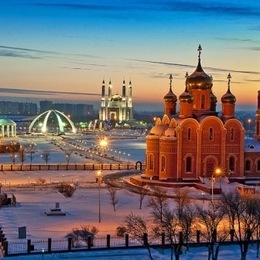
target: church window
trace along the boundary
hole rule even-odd
[[[149,157],[149,168],[150,170],[154,170],[154,158],[153,154],[150,154]]]
[[[234,128],[231,128],[230,131],[230,140],[233,141],[234,141]]]
[[[251,164],[250,160],[246,160],[245,165],[245,171],[251,171]]]
[[[190,141],[191,139],[191,128],[188,128],[187,131],[187,140]]]
[[[186,172],[191,172],[192,170],[192,158],[191,157],[187,157],[186,160]]]
[[[214,138],[214,132],[212,127],[210,127],[209,130],[209,140],[213,140]]]
[[[230,157],[229,160],[229,171],[232,171],[232,173],[235,169],[235,158],[234,157]]]
[[[202,95],[201,98],[201,109],[204,109],[205,107],[205,95]]]
[[[166,165],[166,160],[165,156],[162,156],[161,159],[161,171],[165,171]]]
[[[257,170],[259,173],[260,169],[260,160],[258,160],[257,163]]]

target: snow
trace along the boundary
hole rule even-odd
[[[96,171],[65,171],[10,171],[0,172],[0,181],[2,184],[2,192],[6,192],[9,197],[13,193],[16,197],[17,202],[16,206],[5,206],[0,209],[0,222],[3,230],[8,241],[12,242],[22,240],[18,238],[18,228],[25,226],[27,233],[27,239],[36,240],[51,238],[54,239],[62,238],[74,228],[78,228],[83,225],[90,225],[95,226],[100,230],[96,237],[103,237],[109,234],[114,237],[117,226],[124,224],[124,218],[132,212],[139,215],[148,216],[148,210],[146,206],[146,197],[141,211],[139,208],[139,196],[122,189],[117,192],[119,202],[114,212],[110,201],[110,197],[106,188],[101,184],[100,205],[101,223],[98,222],[99,208],[98,184],[96,182]],[[143,260],[149,259],[148,253],[146,249],[140,249],[128,250],[125,249],[121,250],[106,250],[68,253],[50,254],[29,255],[16,257],[12,256],[12,259],[86,259],[123,259],[136,259],[141,256]],[[45,150],[52,151],[52,162],[65,162],[64,153],[54,145],[50,143],[50,139],[42,138],[19,138],[21,143],[30,141],[37,142],[37,150],[34,160],[34,164],[41,161],[40,153]],[[136,160],[135,156],[144,152],[144,139],[124,140],[118,139],[116,145],[127,153],[131,153],[131,160]],[[72,197],[66,198],[55,189],[53,183],[65,182],[78,184],[76,191]],[[192,248],[185,254],[181,255],[181,259],[185,260],[191,259],[196,260],[207,259],[207,248],[202,247],[198,248]],[[238,259],[240,255],[238,246],[220,247],[220,252],[219,259],[222,260],[229,258],[229,260]],[[61,210],[66,213],[66,216],[46,216],[45,212],[54,207],[56,202],[59,202]],[[169,259],[170,250],[158,250],[152,249],[154,259]],[[194,197],[203,195],[203,200],[199,203],[204,203],[212,198],[210,194],[205,194],[193,188],[191,190]],[[235,189],[236,185],[223,181],[217,181],[214,185],[222,185],[222,190],[228,190]],[[52,184],[53,188],[47,187],[41,187],[34,185],[40,177],[45,179],[48,185]],[[250,245],[248,259],[256,259],[256,248]],[[3,154],[0,158],[2,163],[10,163],[10,155]],[[81,157],[73,155],[73,161],[82,161]],[[136,153],[135,149],[134,142],[140,143]],[[103,171],[104,175],[116,173],[111,171]],[[91,142],[91,137],[85,145],[89,146]]]

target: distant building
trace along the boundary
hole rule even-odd
[[[109,83],[107,96],[106,93],[105,81],[103,79],[102,85],[101,98],[101,102],[99,114],[99,120],[104,122],[107,121],[113,122],[117,122],[122,123],[120,122],[128,121],[133,119],[133,114],[132,91],[132,84],[130,80],[128,87],[126,87],[125,79],[123,82],[122,90],[122,94],[113,94],[112,91],[112,85],[111,80]]]
[[[55,110],[61,111],[65,114],[74,118],[81,118],[81,119],[88,116],[92,116],[94,113],[94,106],[90,104],[80,104],[60,103],[54,103],[51,101],[40,101],[40,112],[42,113],[48,110],[54,109]]]
[[[170,74],[170,84],[168,93],[164,97],[164,114],[162,118],[157,118],[154,126],[146,138],[146,170],[143,179],[154,179],[162,181],[198,181],[200,177],[211,177],[216,173],[216,169],[220,168],[221,175],[233,179],[242,179],[245,177],[260,177],[260,90],[258,93],[258,107],[256,113],[256,128],[255,139],[249,139],[245,138],[245,131],[243,125],[235,116],[235,108],[236,98],[231,91],[231,74],[228,75],[227,88],[226,92],[221,98],[222,113],[219,116],[216,110],[217,98],[213,93],[213,81],[212,77],[206,74],[202,68],[201,63],[201,47],[199,46],[198,64],[196,70],[190,75],[186,74],[186,82],[184,92],[177,98],[172,89],[172,77]],[[179,99],[179,112],[176,111],[176,106]]]
[[[22,102],[1,101],[0,102],[0,114],[9,115],[7,114],[18,115],[36,115],[37,113],[37,105],[36,103]]]

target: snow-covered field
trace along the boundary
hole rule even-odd
[[[106,188],[101,184],[100,208],[101,220],[99,224],[99,207],[98,184],[96,183],[97,171],[24,171],[22,172],[10,171],[0,172],[0,181],[2,184],[2,192],[6,192],[9,197],[12,193],[15,195],[17,202],[16,206],[5,206],[0,209],[0,223],[8,241],[18,241],[18,228],[26,225],[27,239],[41,239],[54,238],[52,239],[62,238],[74,228],[78,228],[83,225],[91,225],[96,226],[99,230],[98,236],[104,236],[108,234],[114,236],[118,226],[124,223],[125,216],[132,212],[136,214],[148,215],[148,210],[146,206],[146,199],[142,210],[139,209],[139,196],[122,189],[117,192],[118,201],[115,212],[110,202],[110,197]],[[33,256],[15,257],[19,259],[109,259],[137,259],[142,256],[142,259],[149,259],[147,250],[143,249],[134,250],[127,250],[94,251],[77,253],[33,255]],[[78,183],[78,187],[72,198],[66,198],[58,192],[55,188],[37,187],[33,185],[40,178],[44,178],[47,183],[53,183],[66,181],[69,182]],[[45,149],[56,153],[52,160],[57,161],[65,160],[64,154],[46,139],[33,140],[37,142],[38,154]],[[140,153],[144,153],[144,141],[137,140],[140,146],[135,153],[135,146],[129,147],[130,143],[133,145],[134,140],[121,141],[118,139],[116,143],[123,150],[136,156]],[[238,246],[221,247],[219,259],[223,260],[226,259],[232,260],[239,259],[240,254]],[[181,256],[181,259],[194,259],[198,260],[207,259],[207,248],[191,248],[189,252]],[[59,202],[62,211],[66,213],[66,216],[47,216],[44,212],[54,207],[56,202]],[[169,250],[159,251],[153,250],[154,259],[169,259]],[[256,254],[255,247],[250,246],[250,251],[247,259],[256,259]],[[222,189],[232,189],[235,185],[222,182]],[[73,160],[82,160],[82,158],[73,155]],[[205,194],[205,201],[211,198],[210,194]],[[192,190],[193,194],[197,193],[201,195],[201,191]],[[0,156],[1,160],[7,159],[7,155]],[[103,174],[111,174],[112,172],[103,170]],[[40,160],[40,156],[36,156],[35,161]],[[14,184],[20,184],[20,186],[14,186]],[[220,185],[219,182],[214,185]]]

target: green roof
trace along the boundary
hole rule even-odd
[[[0,121],[0,125],[13,125],[16,123],[12,120],[7,118],[1,118]]]

